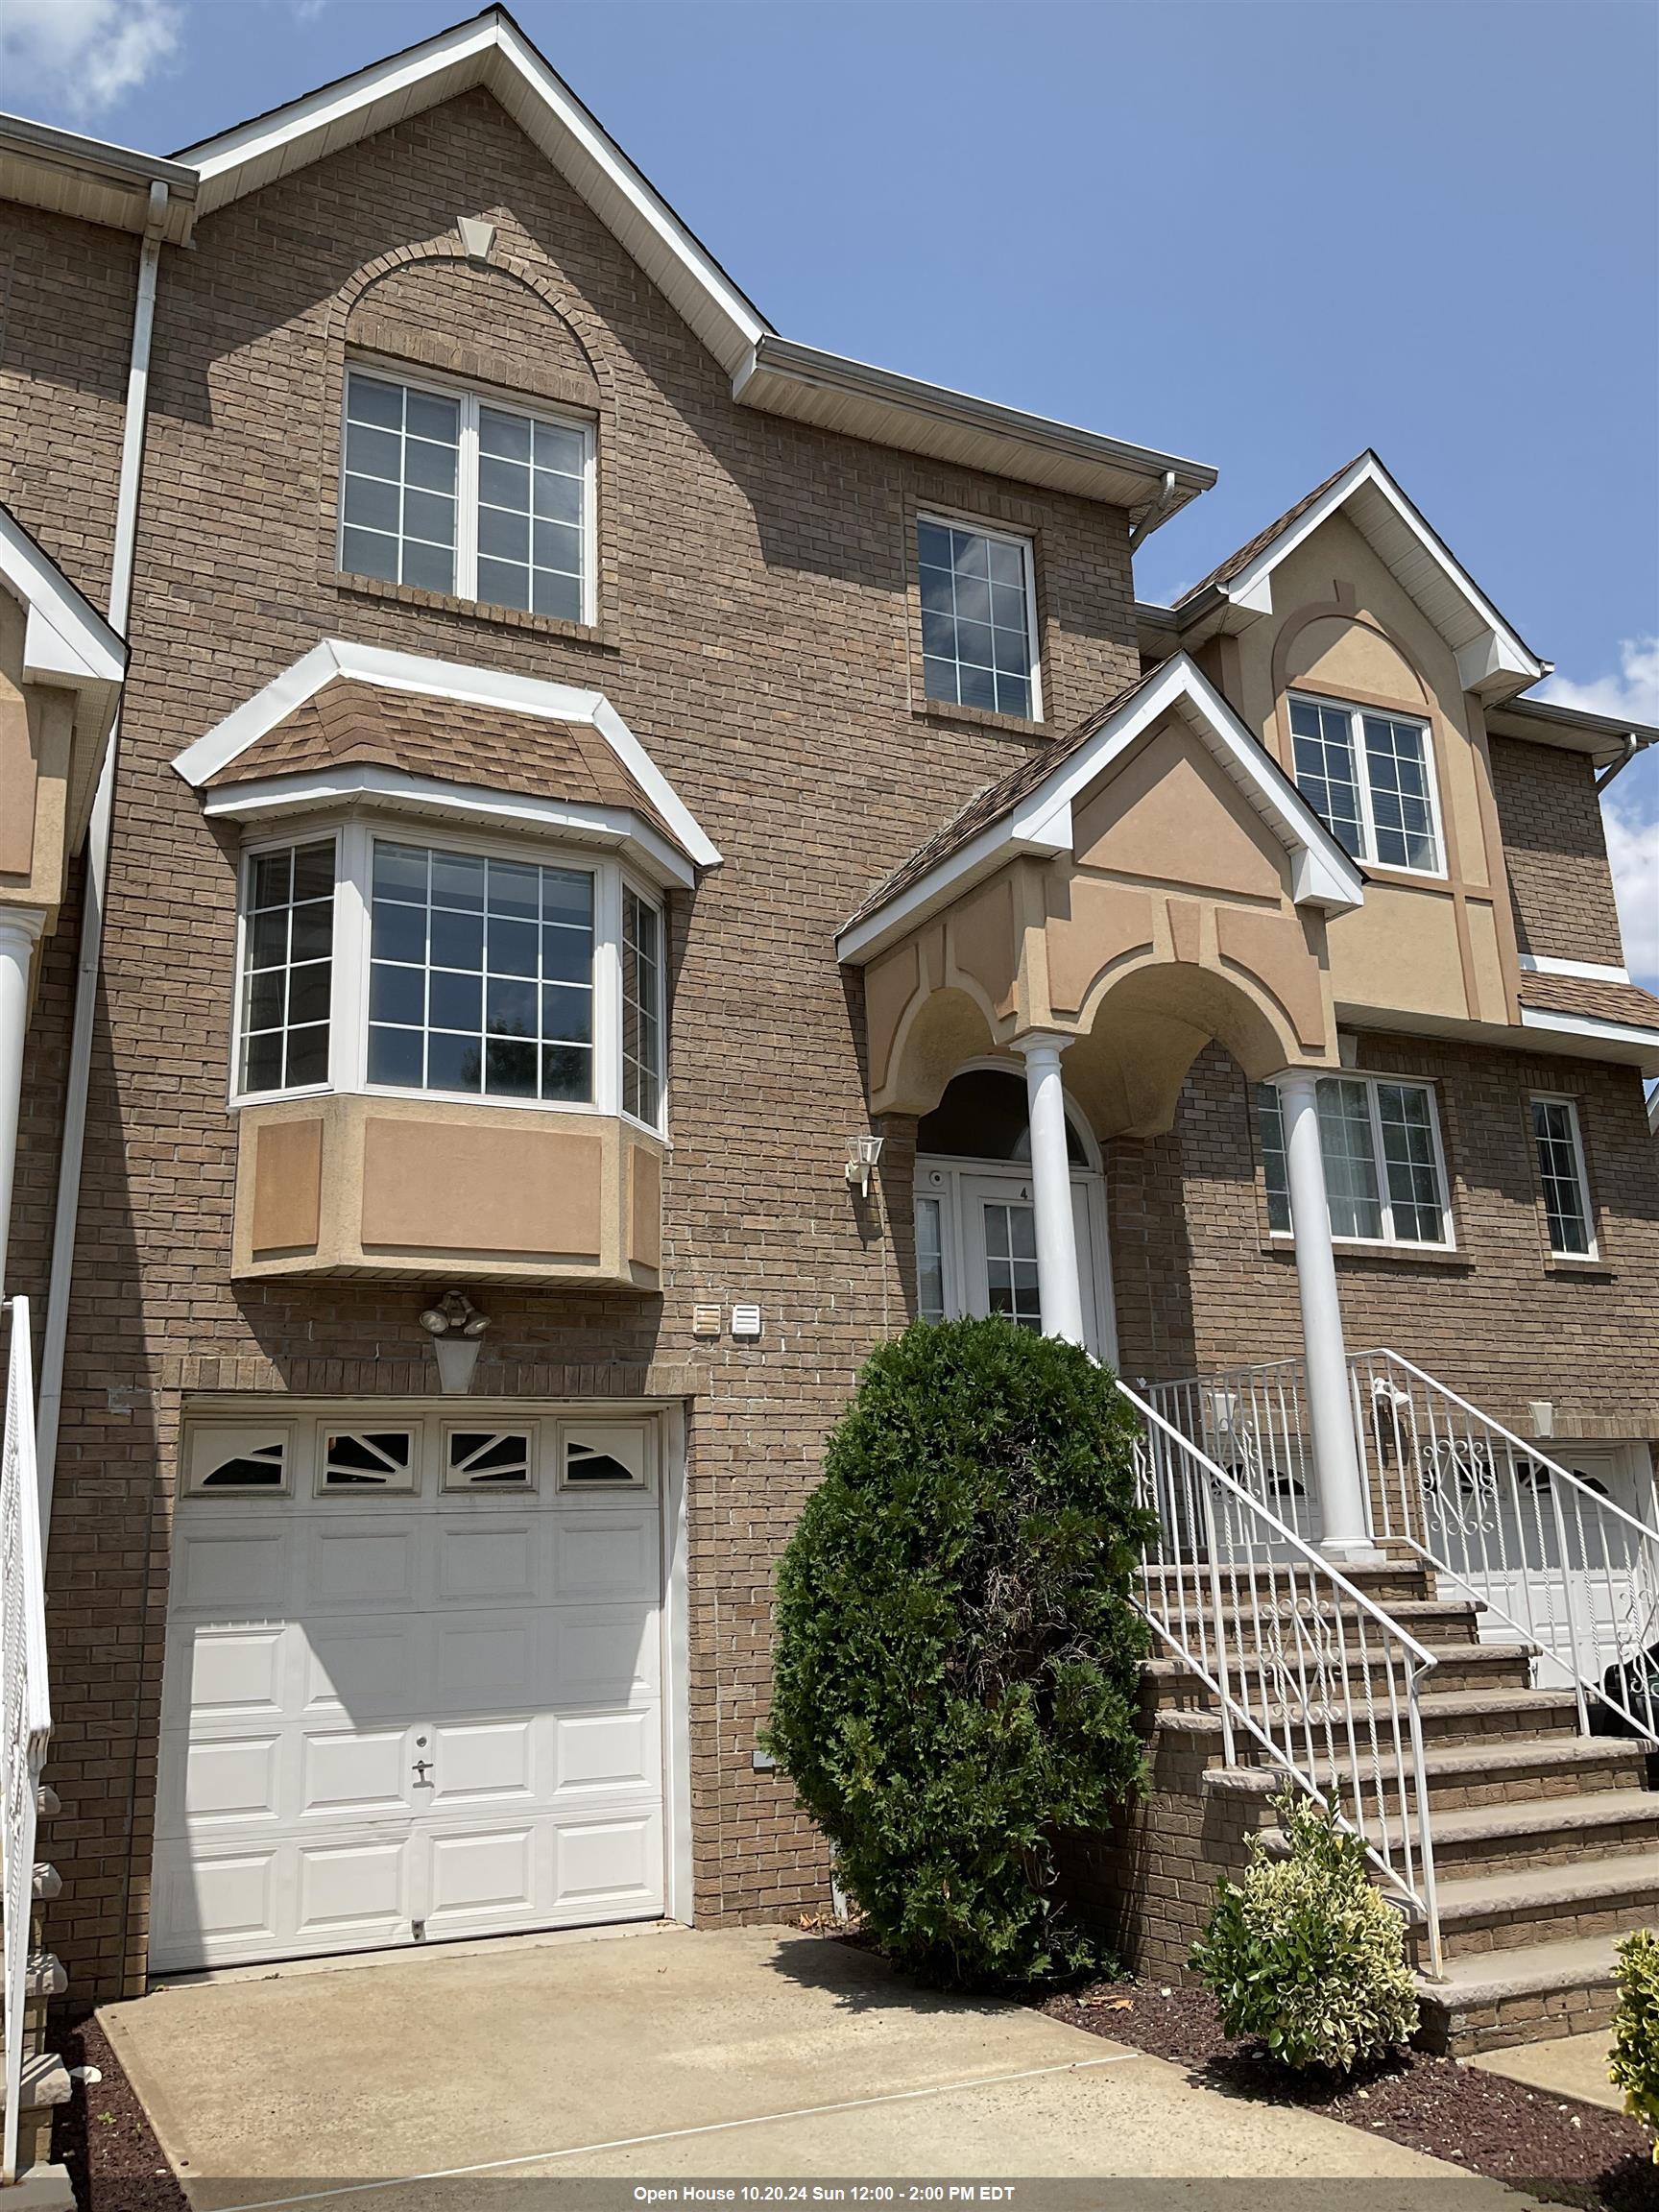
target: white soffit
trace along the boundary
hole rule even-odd
[[[843,963],[864,964],[952,901],[974,882],[1022,854],[1054,857],[1073,851],[1072,808],[1077,800],[1167,713],[1178,711],[1275,835],[1290,858],[1294,901],[1334,913],[1363,904],[1363,878],[1354,862],[1188,655],[1182,652],[1149,675],[1085,743],[1057,762],[1050,776],[982,831],[902,893],[841,933],[836,948]]]
[[[198,217],[476,86],[485,87],[598,215],[729,372],[735,373],[769,325],[503,11],[491,9],[475,18],[183,152],[177,157],[199,173]]]
[[[191,230],[196,174],[186,165],[19,117],[0,115],[0,199],[141,235],[149,229],[152,221],[151,185],[159,180],[169,191],[160,235],[174,246],[186,243]]]
[[[23,607],[27,617],[23,673],[27,680],[73,688],[122,685],[129,648],[11,513],[0,505],[0,582]]]
[[[1506,622],[1425,520],[1373,452],[1361,455],[1327,492],[1221,589],[1233,604],[1252,613],[1273,612],[1272,574],[1280,564],[1338,510],[1342,510],[1379,554],[1411,600],[1423,611],[1456,655],[1460,679],[1470,692],[1511,693],[1540,680],[1549,670]]]
[[[722,855],[611,703],[599,692],[338,639],[320,643],[173,759],[173,766],[187,783],[199,788],[335,678],[493,708],[566,724],[586,724],[595,728],[697,867],[719,866]]]

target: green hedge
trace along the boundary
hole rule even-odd
[[[1128,1599],[1145,1532],[1132,1476],[1133,1417],[1109,1378],[1078,1349],[994,1319],[916,1325],[873,1355],[828,1449],[825,1479],[811,1498],[780,1569],[774,1702],[767,1743],[838,1853],[840,1879],[890,1958],[920,1977],[947,1985],[998,1985],[1090,1963],[1091,1946],[1055,1899],[1055,1837],[1103,1828],[1142,1776],[1136,1715],[1143,1630]]]

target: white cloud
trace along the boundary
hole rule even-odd
[[[1659,724],[1659,635],[1623,640],[1620,650],[1620,672],[1581,684],[1554,674],[1540,688],[1536,696],[1585,710],[1652,724]]]
[[[1632,765],[1603,802],[1603,816],[1628,968],[1634,979],[1659,990],[1659,793],[1648,754]],[[1659,636],[1650,635],[1622,642],[1619,671],[1580,684],[1557,675],[1548,680],[1537,696],[1613,718],[1659,725]]]
[[[1644,820],[1635,808],[1622,805],[1615,793],[1609,793],[1602,809],[1628,967],[1633,978],[1659,989],[1659,820]]]
[[[0,14],[0,52],[19,104],[32,100],[60,103],[78,117],[94,116],[144,84],[177,48],[182,22],[177,0],[6,0]]]

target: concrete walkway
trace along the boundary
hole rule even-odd
[[[1538,2090],[1563,2097],[1570,2097],[1622,2113],[1624,2096],[1609,2080],[1607,2066],[1612,2045],[1610,2029],[1540,2042],[1505,2048],[1477,2056],[1471,2063]]]
[[[958,2182],[1050,2177],[1017,2191],[1011,2212],[1099,2204],[1099,2191],[1066,2191],[1062,2177],[1125,2177],[1109,2195],[1115,2212],[1144,2204],[1199,2212],[1245,2212],[1239,2178],[1343,2185],[1358,2212],[1513,2212],[1524,2200],[1409,2151],[1316,2116],[1244,2103],[1190,2082],[1182,2070],[1012,2005],[921,1994],[895,1981],[876,1959],[838,1943],[773,1929],[701,1934],[676,1929],[611,1939],[516,1944],[174,1987],[99,2014],[198,2212],[306,2201],[338,2212],[461,2212],[462,2207],[621,2211],[643,2180],[718,2176],[814,2184],[841,2176],[930,2177]],[[1310,2212],[1332,2200],[1326,2186],[1288,2193]]]

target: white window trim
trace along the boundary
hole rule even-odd
[[[1364,1084],[1383,1235],[1376,1238],[1332,1233],[1333,1243],[1343,1249],[1450,1253],[1457,1249],[1451,1201],[1451,1190],[1442,1141],[1437,1085],[1428,1079],[1345,1068],[1320,1076],[1320,1080],[1352,1080]],[[1418,1090],[1428,1095],[1430,1123],[1440,1213],[1447,1235],[1439,1240],[1399,1238],[1393,1232],[1393,1199],[1388,1189],[1378,1090],[1382,1085]],[[1294,1230],[1270,1228],[1271,1241],[1294,1249]]]
[[[1286,691],[1287,708],[1299,701],[1346,715],[1360,813],[1363,849],[1358,857],[1364,866],[1393,875],[1447,880],[1448,875],[1432,722],[1427,717],[1389,708],[1374,707],[1296,687]],[[1434,864],[1431,869],[1381,860],[1377,855],[1376,826],[1362,722],[1367,714],[1406,724],[1422,733],[1431,829],[1434,850]],[[1290,778],[1301,788],[1295,770],[1294,735],[1291,732]]]
[[[1548,1205],[1544,1195],[1542,1168],[1538,1156],[1538,1138],[1531,1120],[1532,1104],[1557,1105],[1567,1108],[1577,1190],[1589,1242],[1584,1253],[1564,1251],[1550,1243],[1551,1258],[1571,1263],[1594,1262],[1600,1259],[1597,1215],[1593,1200],[1582,1136],[1582,1124],[1578,1101],[1573,1094],[1537,1092],[1528,1094],[1528,1135],[1531,1142],[1535,1174],[1538,1178],[1540,1202],[1544,1207],[1546,1231],[1549,1224]]]
[[[621,932],[624,884],[657,911],[665,947],[667,913],[658,893],[613,856],[586,849],[489,837],[426,820],[355,814],[319,827],[293,822],[244,846],[241,857],[228,1103],[233,1109],[281,1100],[341,1094],[496,1107],[538,1113],[611,1116],[665,1142],[668,1111],[666,974],[659,978],[663,1062],[659,1119],[653,1124],[621,1110]],[[593,1033],[593,1097],[589,1100],[537,1099],[370,1083],[368,1075],[368,1026],[372,953],[373,850],[375,839],[581,871],[594,881]],[[240,1087],[243,1011],[247,986],[245,950],[252,860],[261,853],[326,840],[335,844],[335,892],[328,1080],[322,1084],[249,1093]]]
[[[342,575],[356,576],[345,558],[347,447],[349,375],[354,370],[381,381],[460,401],[457,467],[455,569],[452,596],[484,608],[500,608],[504,603],[481,598],[477,587],[479,407],[575,430],[583,438],[583,484],[581,627],[596,624],[597,528],[596,424],[591,417],[555,403],[481,388],[424,370],[413,374],[405,364],[370,353],[350,353],[346,362],[348,383],[342,387],[337,490],[336,562]]]
[[[658,939],[655,1003],[660,1064],[658,1073],[659,1110],[656,1121],[643,1118],[620,1103],[623,1074],[622,1020],[624,1009],[622,983],[623,930],[626,905],[625,896],[619,896],[617,945],[617,1061],[620,1117],[628,1125],[660,1136],[668,1119],[668,1043],[666,999],[667,913],[662,901],[625,870],[621,872],[621,893],[633,895],[655,914]]]
[[[920,556],[919,528],[923,524],[971,533],[1016,548],[1021,554],[1028,647],[1030,708],[1029,716],[1003,716],[1009,720],[1040,722],[1045,719],[1043,677],[1039,638],[1034,538],[996,527],[975,515],[927,508],[915,511],[909,555],[920,596]],[[967,707],[959,709],[972,714],[998,710]],[[929,704],[948,709],[953,702],[929,700]],[[927,699],[925,668],[923,675],[924,697]]]

